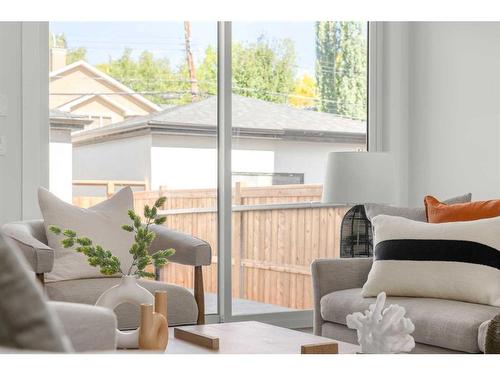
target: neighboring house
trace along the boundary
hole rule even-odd
[[[149,182],[152,189],[157,189],[161,186],[172,188],[214,188],[217,183],[216,121],[217,105],[215,96],[201,101],[164,110],[158,113],[128,120],[98,129],[85,130],[73,134],[73,167],[75,179],[132,180],[144,180]],[[322,183],[327,153],[333,151],[366,149],[366,122],[348,119],[330,114],[293,108],[283,104],[277,104],[233,94],[233,145],[232,162],[235,179],[253,185],[264,185],[290,183]]]
[[[55,109],[49,110],[50,128],[50,135],[49,158],[50,162],[49,171],[49,185],[52,191],[61,198],[68,202],[72,202],[72,178],[73,180],[72,161],[73,153],[71,139],[71,132],[81,130],[93,122],[86,117],[63,112]]]
[[[66,66],[66,49],[54,48],[50,52],[50,61],[49,108],[81,116],[85,116],[92,120],[90,127],[100,127],[123,121],[132,117],[148,115],[161,110],[160,107],[146,98],[84,61],[78,61]]]

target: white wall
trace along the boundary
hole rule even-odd
[[[50,133],[49,160],[50,160],[49,167],[49,184],[51,192],[67,202],[72,203],[72,181],[73,177],[72,168],[72,157],[71,130],[58,130],[52,129]]]
[[[356,150],[363,145],[288,141],[253,139],[238,139],[233,141],[232,163],[233,171],[242,172],[281,173],[303,173],[305,184],[315,184],[323,182],[328,151]],[[151,162],[152,188],[156,189],[164,184],[170,188],[212,188],[217,186],[217,154],[215,148],[215,138],[207,137],[156,135],[153,138],[153,147],[151,151]]]
[[[377,46],[380,50],[380,58],[378,62],[381,66],[376,67],[380,75],[377,80],[378,87],[376,91],[378,97],[377,103],[381,103],[377,106],[378,127],[382,134],[378,151],[388,151],[394,155],[398,179],[396,188],[397,194],[394,204],[404,205],[408,204],[408,154],[409,140],[408,136],[409,116],[408,102],[409,98],[408,75],[409,63],[408,50],[409,37],[408,22],[385,22],[380,24],[380,31],[382,35],[381,43]]]
[[[0,22],[0,50],[2,54],[0,61],[0,98],[5,104],[6,109],[0,117],[0,135],[6,140],[7,152],[4,156],[0,155],[0,223],[20,219],[22,215],[22,193],[21,189],[22,183],[22,124],[21,107],[22,103],[21,68],[21,23]]]
[[[148,134],[143,136],[87,145],[73,145],[73,179],[114,180],[123,180],[150,181],[151,165],[150,156],[151,138]],[[78,193],[77,188],[74,193]]]
[[[434,194],[442,198],[471,191],[474,199],[500,198],[500,23],[441,22],[437,23],[411,23],[410,54],[410,121],[409,144],[409,198],[411,204],[421,204],[424,194]]]
[[[0,136],[5,137],[7,148],[6,155],[0,155],[0,224],[8,221],[38,217],[39,213],[36,192],[39,185],[48,186],[48,79],[45,74],[48,70],[48,57],[43,46],[47,46],[48,30],[47,23],[0,22],[0,97],[2,112],[0,116]]]

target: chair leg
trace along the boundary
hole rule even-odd
[[[36,277],[40,283],[41,283],[43,287],[45,283],[44,273],[36,273]]]
[[[194,295],[198,308],[198,314],[197,325],[201,325],[205,324],[205,309],[204,292],[203,279],[202,266],[195,266],[194,275]]]

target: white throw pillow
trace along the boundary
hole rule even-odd
[[[84,236],[90,238],[94,243],[102,246],[105,250],[109,250],[120,259],[122,270],[127,271],[132,261],[132,256],[128,253],[134,240],[134,235],[121,229],[122,224],[131,224],[128,215],[128,210],[133,208],[133,193],[130,186],[121,190],[107,200],[87,209],[77,207],[63,201],[44,188],[39,188],[38,193],[39,205],[44,219],[44,223],[49,246],[55,251],[54,267],[52,271],[46,275],[46,281],[50,282],[55,281],[89,278],[104,277],[97,268],[89,265],[86,256],[71,249],[64,249],[61,244],[62,236],[56,235],[49,230],[50,224],[61,228],[74,230],[79,237]]]
[[[399,217],[380,215],[373,218],[374,234],[374,262],[362,291],[363,296],[372,297],[383,291],[392,296],[427,297],[457,300],[500,307],[500,217],[474,221],[433,224],[414,221]]]

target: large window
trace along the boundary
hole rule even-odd
[[[49,90],[51,134],[50,157],[50,188],[62,198],[82,207],[88,207],[101,201],[124,186],[131,186],[134,190],[135,207],[139,212],[146,203],[151,203],[161,195],[168,197],[164,209],[167,215],[167,226],[196,236],[209,242],[214,250],[214,260],[217,255],[217,130],[216,115],[217,23],[185,22],[134,23],[126,22],[71,22],[50,24],[50,85]],[[161,280],[193,289],[193,271],[190,267],[169,263],[162,271]],[[206,313],[217,313],[217,261],[204,270]]]
[[[367,118],[367,24],[359,22],[320,21],[316,22],[273,23],[267,22],[232,23],[232,71],[233,181],[238,177],[241,182],[234,185],[233,202],[238,211],[234,213],[232,250],[233,314],[257,314],[307,309],[312,309],[312,293],[310,275],[310,263],[317,257],[339,257],[338,240],[339,220],[344,209],[332,207],[303,207],[291,204],[320,200],[328,152],[366,150]],[[240,179],[243,171],[249,174],[262,175],[268,178]]]
[[[212,266],[203,269],[208,314],[225,313],[226,321],[246,315],[279,314],[311,309],[310,261],[318,257],[338,257],[339,223],[345,208],[309,204],[320,200],[327,152],[339,150],[367,150],[367,23],[322,21],[318,22],[249,22],[232,24],[232,37],[217,35],[217,24],[200,22],[96,23],[75,22],[50,24],[50,114],[51,134],[50,157],[50,188],[62,198],[85,208],[97,203],[124,186],[132,186],[137,209],[161,195],[168,197],[164,211],[168,227],[192,234],[209,242],[213,250]],[[217,122],[221,96],[218,86],[218,70],[219,43],[230,43],[232,66],[230,98],[232,105],[232,150],[217,149],[218,135],[224,126]],[[232,240],[220,242],[218,202],[218,173],[217,162],[221,151],[231,154],[232,214]],[[193,277],[191,268],[169,263],[162,271],[162,280],[191,288]],[[218,310],[218,279],[220,275],[232,284],[230,296],[231,315]],[[224,255],[231,258],[230,272],[219,273],[219,244],[225,247]]]

